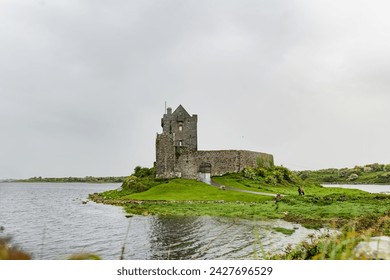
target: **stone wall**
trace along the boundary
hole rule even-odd
[[[173,139],[170,135],[164,134],[158,134],[156,140],[156,160],[155,164],[156,172],[156,176],[159,178],[172,178],[176,177],[174,172],[175,162],[175,148],[173,144]]]
[[[248,166],[257,167],[262,167],[269,168],[273,166],[274,164],[273,156],[269,154],[259,152],[255,152],[251,151],[242,150],[240,151],[239,151],[241,155],[241,169],[240,171],[244,168]]]
[[[199,169],[202,164],[211,164],[211,176],[218,176],[232,172],[239,172],[248,166],[257,167],[261,162],[264,167],[269,167],[273,165],[273,156],[268,154],[257,152],[238,150],[218,150],[214,151],[182,151],[176,161],[175,168],[175,173],[184,178],[198,178]]]

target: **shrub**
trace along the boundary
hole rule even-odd
[[[390,172],[388,172],[381,174],[380,177],[385,178],[390,178]]]
[[[356,168],[350,169],[349,169],[347,173],[349,176],[353,174],[361,175],[363,171],[363,167],[362,169],[358,168],[354,167]]]
[[[257,171],[253,168],[251,167],[247,167],[243,169],[243,176],[246,178],[254,180],[257,179],[256,172]]]
[[[289,183],[294,183],[298,182],[298,176],[291,171],[287,168],[282,166],[275,166],[274,171],[275,176],[280,184],[281,183],[284,181],[288,182]]]
[[[324,182],[330,182],[328,183],[336,182],[338,178],[336,176],[330,175],[329,176],[325,176],[323,179]]]
[[[259,168],[256,169],[256,174],[260,177],[264,178],[266,176],[267,172],[268,171],[264,168],[259,167]]]
[[[307,179],[310,175],[310,171],[300,171],[302,172],[298,172],[297,175],[298,176],[303,180]]]
[[[385,166],[384,164],[383,171],[385,171],[389,172],[390,170],[390,164],[386,164]]]
[[[134,192],[142,192],[146,190],[146,186],[144,185],[140,179],[133,175],[125,179],[125,180],[122,185],[122,190]]]
[[[287,168],[282,166],[275,166],[271,169],[268,169],[260,167],[257,168],[247,167],[243,169],[242,174],[245,178],[253,180],[257,180],[260,178],[264,178],[265,182],[269,184],[281,184],[286,182],[289,183],[297,183],[301,181],[297,174],[291,171]]]
[[[135,167],[133,175],[139,178],[151,177],[152,175],[154,178],[155,174],[155,168],[147,168],[138,166],[136,167]]]
[[[277,180],[274,176],[270,175],[267,175],[265,179],[265,181],[266,183],[275,185],[277,184]]]
[[[365,165],[365,167],[368,167],[372,169],[372,171],[376,172],[381,171],[383,170],[384,166],[383,164],[374,163],[372,164]]]
[[[272,173],[272,174],[275,179],[277,183],[282,183],[283,181],[284,175],[281,171],[277,170],[274,170]]]
[[[341,169],[340,169],[338,173],[339,177],[346,177],[348,173],[348,168],[343,168]]]
[[[367,166],[365,166],[363,170],[364,172],[368,173],[373,171],[373,169],[371,167]]]
[[[358,179],[359,176],[356,174],[354,173],[350,175],[347,179],[347,181],[356,181],[354,180]]]

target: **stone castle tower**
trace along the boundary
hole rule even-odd
[[[156,142],[156,176],[159,178],[174,178],[178,177],[187,178],[204,178],[212,176],[222,175],[229,172],[238,172],[247,166],[251,166],[255,167],[259,166],[269,167],[273,165],[273,156],[269,154],[240,150],[197,151],[197,115],[190,115],[181,104],[174,112],[169,107],[161,120],[161,125],[163,129],[162,133],[157,135]]]
[[[175,173],[175,168],[178,155],[182,150],[197,151],[197,115],[190,116],[186,110],[181,105],[172,113],[172,108],[168,108],[166,113],[161,120],[161,125],[163,129],[162,134],[157,134],[156,145],[156,163],[157,177],[169,178],[180,177],[180,175]]]
[[[163,134],[170,135],[173,141],[173,145],[176,147],[185,147],[190,150],[197,151],[197,115],[190,116],[186,110],[180,105],[172,114],[172,108],[168,108],[161,121],[161,123],[163,130]]]

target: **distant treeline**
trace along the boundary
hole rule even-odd
[[[311,171],[309,170],[296,172],[299,177],[306,181],[320,183],[334,183],[357,184],[390,184],[390,164],[384,164],[374,163],[361,166],[356,166],[352,168],[343,168],[339,169],[333,168]]]
[[[352,168],[340,168],[342,169],[331,168],[312,171],[313,170],[297,171],[288,173],[283,167],[274,168],[267,171],[261,168],[257,170],[252,170],[250,167],[245,169],[244,176],[248,178],[251,177],[265,178],[265,182],[271,181],[275,184],[282,180],[287,178],[289,182],[294,182],[293,177],[298,175],[303,180],[307,182],[325,183],[365,184],[390,184],[390,164],[384,164],[374,163],[361,166],[356,166]],[[15,180],[19,182],[66,182],[97,183],[123,183],[127,179],[132,179],[134,176],[138,178],[154,178],[155,174],[155,168],[144,168],[137,166],[134,170],[133,176],[107,177],[92,177],[94,176],[78,177],[50,178],[34,177],[27,179]]]
[[[17,182],[58,182],[69,183],[73,182],[84,183],[122,183],[127,177],[128,176],[114,177],[99,177],[87,176],[85,177],[74,177],[54,178],[50,178],[34,177],[27,179],[17,180]]]

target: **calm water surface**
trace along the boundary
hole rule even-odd
[[[135,216],[127,219],[121,207],[92,203],[83,204],[82,201],[87,200],[88,194],[118,188],[120,184],[44,183],[0,183],[0,224],[4,229],[0,236],[11,236],[13,244],[32,254],[34,259],[62,259],[71,254],[83,252],[95,253],[104,259],[120,259],[122,245],[125,244],[125,259],[253,259],[257,250],[257,257],[261,258],[260,242],[266,251],[276,252],[281,251],[289,244],[296,244],[315,232],[294,224],[279,220],[265,221],[253,221],[241,219],[206,217],[177,217]],[[291,236],[274,231],[274,227],[294,228],[295,232]]]
[[[323,184],[323,186],[328,187],[348,188],[349,189],[357,189],[372,193],[381,193],[390,194],[390,185],[369,185],[357,184],[351,185],[327,184]]]

